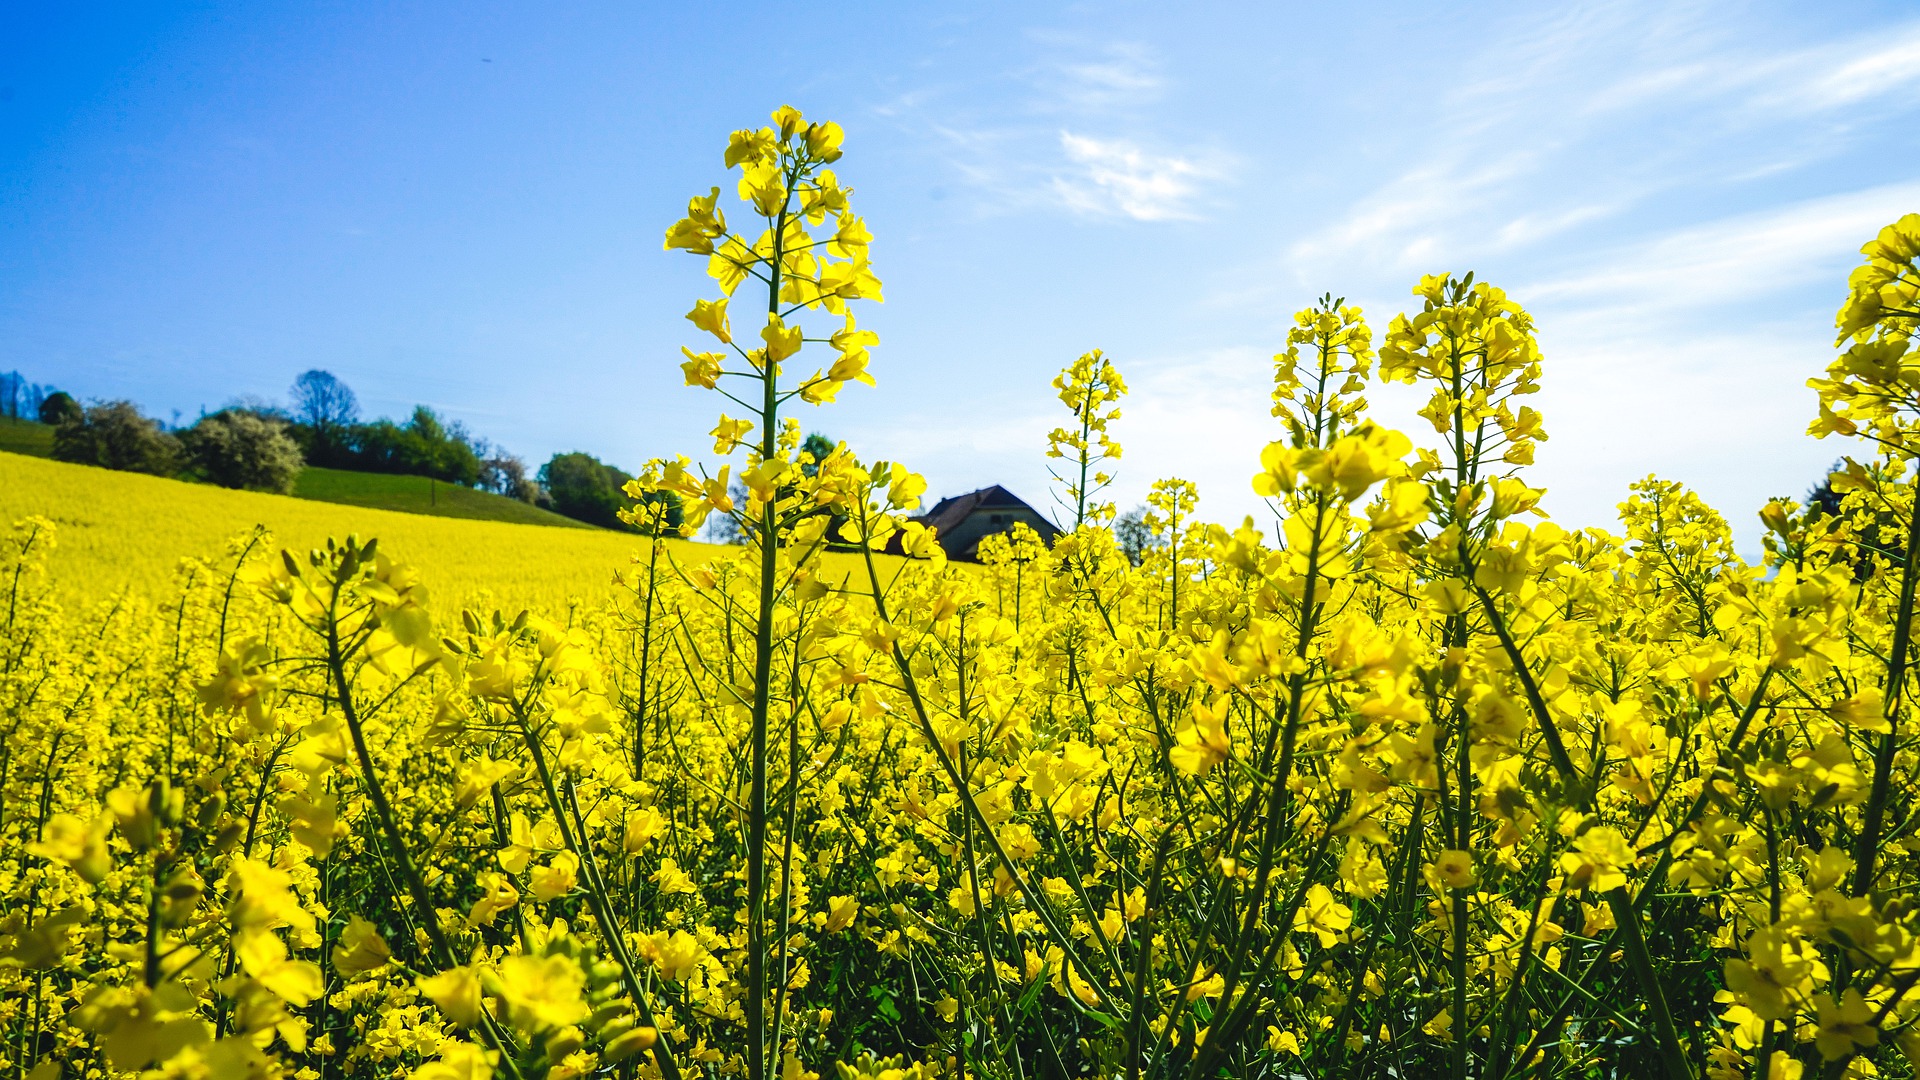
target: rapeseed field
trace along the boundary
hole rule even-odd
[[[642,527],[676,495],[690,523],[729,514],[750,542],[732,550],[252,498],[0,457],[0,500],[18,519],[0,552],[0,1069],[13,1076],[544,1078],[1511,1077],[1908,1078],[1920,1057],[1920,781],[1912,713],[1920,436],[1920,214],[1892,223],[1862,248],[1810,430],[1853,442],[1824,502],[1767,504],[1762,562],[1742,561],[1723,517],[1679,485],[1651,477],[1624,493],[1617,530],[1563,529],[1527,473],[1548,421],[1525,402],[1550,372],[1524,308],[1472,274],[1426,276],[1383,332],[1331,295],[1299,312],[1273,360],[1273,441],[1247,469],[1271,520],[1207,524],[1186,481],[1154,484],[1143,559],[1122,554],[1108,501],[1126,382],[1113,358],[1089,351],[1055,381],[1064,413],[1048,447],[1071,529],[1049,546],[1020,526],[981,543],[981,567],[955,568],[914,513],[926,485],[904,465],[804,451],[790,411],[873,379],[871,236],[839,179],[841,130],[784,107],[723,151],[742,206],[697,194],[664,242],[701,260],[719,295],[695,301],[686,383],[726,393],[711,472],[683,457],[653,461],[630,487]],[[1381,382],[1411,383],[1429,398],[1416,434],[1376,424],[1363,395]]]
[[[173,592],[179,559],[221,553],[232,539],[262,525],[278,544],[300,552],[324,544],[328,537],[352,532],[382,537],[406,551],[450,599],[490,594],[501,604],[564,610],[572,600],[603,601],[615,570],[649,547],[646,538],[600,530],[568,529],[443,518],[341,506],[276,495],[247,492],[0,453],[0,518],[11,521],[36,514],[57,525],[58,546],[49,563],[62,602],[80,603],[128,593],[150,602]],[[671,540],[669,545],[698,559],[706,546]]]

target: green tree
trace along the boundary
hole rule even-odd
[[[357,397],[345,383],[327,371],[314,369],[301,373],[291,388],[291,412],[297,434],[311,460],[324,464],[334,463],[350,449],[359,415]]]
[[[69,394],[64,391],[55,391],[42,400],[38,407],[38,418],[41,423],[56,426],[80,419],[84,411],[78,402]]]
[[[425,476],[470,487],[479,483],[482,470],[481,460],[465,430],[459,424],[446,424],[429,406],[417,406],[407,424],[400,425],[384,419],[354,428],[353,464],[368,471]]]
[[[617,515],[634,504],[621,490],[631,477],[619,469],[583,452],[557,454],[540,469],[539,477],[556,512],[581,521],[616,529],[629,529]]]
[[[1147,506],[1138,506],[1119,516],[1113,527],[1116,543],[1132,565],[1140,566],[1147,551],[1155,545],[1156,538],[1145,522],[1149,512]]]
[[[183,456],[180,442],[151,419],[142,415],[132,403],[124,400],[94,404],[59,425],[54,432],[53,455],[57,460],[106,468],[168,476],[180,471]]]
[[[202,418],[182,438],[189,462],[210,481],[224,487],[284,493],[290,492],[304,464],[299,447],[289,436],[283,422],[245,410],[229,409]]]
[[[817,474],[818,470],[817,462],[824,459],[837,448],[837,442],[829,436],[816,432],[808,435],[801,445],[801,451],[813,457],[815,464],[802,465],[802,471],[805,476],[811,477]]]

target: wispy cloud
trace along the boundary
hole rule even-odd
[[[1539,245],[1567,232],[1628,213],[1658,197],[1675,191],[1732,188],[1807,165],[1845,149],[1864,108],[1914,110],[1910,88],[1920,83],[1920,20],[1879,32],[1805,46],[1762,48],[1731,33],[1722,10],[1624,0],[1553,14],[1489,42],[1486,53],[1497,73],[1445,93],[1410,135],[1407,155],[1419,163],[1354,198],[1340,214],[1293,245],[1287,254],[1298,272],[1310,277],[1331,263],[1401,274],[1436,260],[1472,261]]]
[[[1143,43],[1122,41],[1104,42],[1089,49],[1077,42],[1065,41],[1049,35],[1037,35],[1039,40],[1064,54],[1039,66],[1033,80],[1042,93],[1030,106],[1042,111],[1061,109],[1092,113],[1138,108],[1159,99],[1167,84],[1154,51]]]
[[[1836,303],[1846,267],[1861,244],[1889,222],[1920,205],[1920,182],[1908,182],[1809,200],[1672,231],[1613,249],[1576,272],[1523,287],[1529,300],[1616,314],[1623,307],[1641,316],[1751,301],[1820,281],[1832,281]]]
[[[1675,27],[1680,40],[1691,45],[1681,57],[1643,56],[1638,63],[1625,64],[1587,100],[1580,112],[1598,114],[1665,104],[1721,105],[1743,123],[1772,122],[1783,115],[1806,116],[1859,105],[1890,96],[1920,81],[1920,20],[1838,41],[1768,52],[1723,41],[1723,31],[1694,24]]]
[[[1880,46],[1857,53],[1850,47],[1840,50],[1837,63],[1805,80],[1801,100],[1810,106],[1831,109],[1890,94],[1920,82],[1920,24],[1912,24],[1890,38],[1879,37]]]
[[[1052,179],[1053,191],[1064,205],[1078,212],[1095,216],[1119,215],[1142,221],[1193,219],[1199,216],[1194,207],[1199,181],[1213,175],[1214,168],[1187,157],[1151,153],[1126,140],[1097,138],[1061,131],[1059,144],[1066,158],[1066,169]]]
[[[1308,268],[1336,260],[1347,262],[1359,259],[1393,271],[1423,264],[1453,245],[1463,212],[1481,205],[1533,165],[1534,153],[1524,149],[1470,163],[1437,161],[1412,170],[1354,202],[1332,223],[1292,244],[1288,256],[1297,267]],[[1474,230],[1484,247],[1488,238],[1503,246],[1549,234],[1607,213],[1605,206],[1583,206],[1561,211],[1536,211],[1503,223],[1481,221]]]
[[[996,214],[1065,209],[1084,218],[1152,222],[1190,221],[1202,218],[1210,188],[1229,177],[1232,157],[1189,142],[1175,146],[1155,133],[1167,125],[1157,122],[1170,83],[1156,49],[1137,41],[1090,39],[1082,35],[1035,30],[1022,35],[1034,52],[1025,63],[991,77],[1000,88],[1011,84],[1025,91],[988,118],[947,107],[969,91],[955,84],[938,93],[923,89],[902,93],[874,109],[877,114],[905,124],[940,112],[941,121],[918,126],[974,195],[979,210]]]

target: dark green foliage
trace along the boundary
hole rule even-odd
[[[82,407],[72,396],[63,391],[55,391],[41,401],[37,410],[39,422],[48,425],[58,425],[79,419],[83,412]]]
[[[493,478],[476,441],[458,424],[447,424],[430,408],[421,404],[403,425],[384,419],[358,424],[359,406],[353,390],[329,372],[316,369],[303,372],[292,385],[289,434],[299,445],[308,464],[339,469],[420,476],[471,487]],[[504,490],[490,485],[490,489],[525,498],[526,490]]]
[[[92,405],[54,430],[53,455],[58,460],[119,470],[169,476],[179,472],[184,460],[179,439],[161,429],[156,422],[142,415],[131,402],[115,401]]]
[[[1147,511],[1146,506],[1139,506],[1120,516],[1113,526],[1113,534],[1120,549],[1134,567],[1141,564],[1147,551],[1155,545],[1157,538],[1147,528],[1145,522]]]
[[[287,435],[285,425],[277,419],[238,409],[229,409],[204,417],[181,437],[189,462],[208,480],[223,487],[282,493],[290,493],[304,463],[298,445]]]
[[[837,448],[837,444],[832,438],[817,432],[808,435],[800,447],[801,451],[812,456],[815,464],[802,464],[802,473],[810,478],[818,472],[817,462],[823,460]]]
[[[632,506],[633,502],[621,489],[632,477],[584,452],[557,454],[540,469],[539,478],[547,492],[553,511],[574,519],[609,528],[630,529],[617,515]]]
[[[475,486],[481,478],[481,461],[465,431],[458,424],[446,425],[428,406],[417,406],[407,424],[400,425],[384,419],[353,427],[348,465],[359,470],[424,476],[466,486]]]

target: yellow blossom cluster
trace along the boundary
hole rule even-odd
[[[1819,433],[1869,435],[1878,451],[1835,472],[1825,501],[1768,504],[1766,559],[1744,563],[1722,517],[1677,483],[1635,483],[1613,531],[1556,526],[1524,472],[1545,432],[1529,406],[1544,364],[1529,315],[1497,288],[1445,274],[1424,279],[1376,352],[1363,313],[1330,296],[1299,314],[1274,365],[1274,439],[1248,468],[1271,520],[1207,524],[1192,483],[1160,480],[1129,551],[1090,497],[1109,481],[1124,379],[1098,351],[1070,365],[1056,385],[1073,419],[1050,440],[1074,527],[1050,543],[1021,526],[980,542],[981,567],[952,566],[914,511],[926,485],[903,465],[805,451],[785,410],[865,379],[875,336],[854,326],[856,302],[878,299],[865,232],[836,176],[841,130],[784,108],[725,151],[757,238],[730,233],[716,188],[667,233],[667,247],[703,255],[722,292],[688,317],[729,352],[689,353],[687,378],[740,404],[714,431],[721,469],[660,459],[634,482],[636,524],[662,529],[669,495],[691,520],[730,514],[748,542],[723,558],[656,543],[619,571],[613,599],[552,610],[458,610],[383,542],[351,535],[299,552],[253,532],[140,597],[64,605],[45,572],[56,526],[22,519],[0,557],[0,1072],[20,1077],[835,1078],[1337,1076],[1778,1078],[1911,1076],[1920,1057],[1920,869],[1911,651],[1920,560],[1909,400],[1861,346],[1908,349],[1915,246],[1907,218],[1870,244],[1840,322],[1849,355],[1822,381]],[[1431,446],[1371,420],[1363,394],[1377,376],[1426,390]],[[755,344],[735,345],[727,304],[764,288],[769,312]],[[810,345],[834,357],[803,379],[781,374]]]

